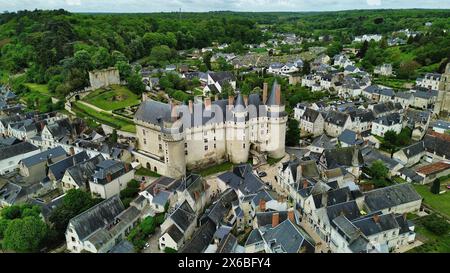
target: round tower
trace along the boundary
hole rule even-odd
[[[227,152],[230,163],[237,164],[244,163],[248,161],[250,148],[248,120],[248,111],[245,104],[244,100],[241,94],[238,94],[234,103],[234,105],[232,104],[233,98],[229,98],[229,104],[231,113],[231,117],[227,121],[226,137],[227,139]]]
[[[165,122],[161,129],[163,143],[164,159],[167,169],[166,175],[170,177],[177,178],[184,176],[186,173],[186,165],[185,144],[185,140],[183,128],[181,123],[171,123]]]
[[[268,123],[268,140],[267,151],[270,157],[275,158],[282,158],[285,154],[285,139],[286,133],[287,115],[284,104],[282,104],[281,99],[281,86],[275,81],[272,87],[270,95],[266,103],[267,109]]]

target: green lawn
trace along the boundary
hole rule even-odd
[[[92,92],[82,100],[85,101],[106,111],[115,110],[138,104],[139,104],[140,98],[126,87],[118,85],[112,85],[109,90],[101,88]]]
[[[417,235],[417,238],[421,239],[425,239],[424,244],[418,247],[413,248],[413,249],[407,252],[412,253],[450,253],[450,234],[443,236],[439,236],[430,231],[424,227],[421,223],[422,218],[419,218],[412,221],[415,223],[415,231]]]
[[[232,163],[228,162],[224,162],[224,163],[217,165],[212,166],[195,172],[199,174],[203,177],[207,176],[221,172],[229,171],[232,169],[233,165]]]
[[[135,133],[136,131],[134,123],[128,119],[122,118],[108,114],[103,112],[99,112],[79,102],[75,102],[74,107],[73,107],[75,111],[79,111],[100,123],[102,123],[124,131]]]
[[[415,188],[418,193],[424,198],[423,202],[428,205],[430,206],[438,212],[447,216],[450,217],[450,193],[446,190],[445,194],[440,194],[436,195],[431,193],[430,190],[430,185],[414,185]]]
[[[376,84],[382,85],[398,90],[406,90],[405,84],[411,84],[415,82],[411,80],[406,80],[391,78],[377,78],[373,80],[373,83]]]
[[[162,176],[157,173],[146,168],[142,167],[138,169],[137,169],[135,173],[135,175],[139,175],[153,177],[158,177]]]
[[[28,87],[32,92],[36,92],[43,95],[51,96],[51,95],[48,89],[48,85],[46,84],[27,83],[26,83],[24,85]]]

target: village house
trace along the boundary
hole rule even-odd
[[[364,163],[364,160],[361,151],[358,147],[354,146],[353,147],[339,148],[332,149],[328,150],[324,150],[319,160],[319,166],[322,171],[335,169],[338,168],[344,168],[350,173],[357,177],[359,177],[361,173],[361,169]]]
[[[159,239],[159,245],[161,250],[165,250],[166,247],[168,247],[175,250],[179,250],[184,243],[190,239],[196,227],[197,217],[195,213],[186,200],[172,212],[165,220],[161,225],[161,235]]]
[[[176,190],[177,199],[177,204],[180,205],[184,202],[187,201],[194,212],[198,215],[202,211],[206,204],[207,200],[206,191],[207,187],[202,177],[196,174],[191,174],[187,176],[180,179],[180,186]]]
[[[324,119],[322,115],[319,111],[314,110],[310,108],[306,108],[306,109],[300,119],[300,127],[301,133],[306,134],[310,134],[315,137],[320,135],[323,134],[324,128]]]
[[[415,170],[418,175],[423,177],[423,180],[421,180],[421,184],[428,184],[441,177],[450,175],[450,162],[446,161],[442,161],[438,162],[423,166]]]
[[[392,213],[400,214],[416,212],[419,211],[422,202],[422,198],[416,191],[411,183],[403,183],[390,186],[369,191],[364,194],[364,207],[370,212],[374,212],[381,211],[383,214]]]
[[[95,173],[96,167],[99,163],[105,160],[102,155],[98,155],[86,160],[78,162],[72,166],[66,169],[62,178],[61,179],[61,186],[63,191],[66,192],[72,189],[81,189],[85,190],[89,189],[89,181]]]
[[[379,66],[376,66],[374,69],[374,74],[380,75],[382,76],[386,76],[388,77],[393,75],[393,73],[392,64],[383,64]]]
[[[400,103],[401,104],[403,108],[407,108],[412,105],[414,104],[414,96],[412,93],[408,92],[396,92],[394,96],[394,100],[392,100],[396,103]]]
[[[441,134],[432,131],[425,135],[424,140],[425,148],[427,152],[425,158],[426,162],[435,162],[444,160],[448,160],[450,157],[450,136],[446,134]]]
[[[0,147],[0,174],[2,175],[13,171],[19,168],[19,162],[24,159],[37,154],[40,153],[39,148],[27,142],[21,142],[16,144],[8,146]]]
[[[134,177],[135,170],[131,168],[129,164],[118,161],[112,160],[104,160],[99,162],[96,166],[94,173],[89,181],[89,188],[92,195],[96,197],[100,197],[106,199],[120,193],[120,191],[126,188],[128,182],[132,180]]]
[[[422,159],[426,152],[425,147],[424,141],[420,141],[404,148],[398,151],[393,154],[393,158],[397,160],[402,163],[405,167],[410,167],[418,163]]]
[[[350,115],[341,112],[335,111],[329,111],[325,118],[325,124],[324,129],[327,135],[334,137],[336,137],[340,135],[345,129],[350,129],[352,125],[352,123]]]
[[[420,87],[422,87],[433,90],[438,90],[441,79],[441,74],[435,73],[428,73],[422,78],[420,78],[416,79],[416,85]]]
[[[80,253],[84,252],[97,253],[104,253],[108,252],[117,244],[125,239],[133,227],[135,227],[140,219],[141,211],[133,205],[126,209],[123,204],[118,195],[116,195],[103,201],[78,215],[70,220],[65,233],[67,246],[67,250],[73,253]]]
[[[47,176],[50,182],[51,181],[55,186],[59,185],[59,183],[64,176],[67,169],[79,163],[87,160],[90,158],[88,154],[84,151],[76,154],[72,154],[68,157],[59,161],[48,166],[48,171]]]
[[[229,188],[235,190],[239,198],[254,194],[263,189],[265,185],[264,183],[253,171],[252,165],[248,164],[242,164],[234,167],[232,172],[226,172],[222,174],[217,177],[217,184],[219,188],[222,192]]]
[[[409,127],[412,131],[411,139],[414,141],[419,141],[423,138],[427,131],[430,123],[431,117],[431,113],[428,111],[423,111],[412,109],[407,109],[405,112],[403,122],[403,127]]]
[[[398,134],[401,132],[402,128],[402,118],[400,114],[398,113],[394,113],[387,115],[376,118],[373,122],[372,125],[371,133],[378,136],[383,137],[387,131],[393,131]]]
[[[423,109],[425,110],[431,108],[434,103],[436,102],[437,92],[425,91],[417,91],[413,93],[414,97],[414,101],[412,105],[416,108]]]
[[[442,134],[446,134],[444,133],[450,132],[450,122],[447,122],[442,120],[438,120],[432,124],[432,130],[436,132]]]
[[[61,160],[67,157],[66,151],[61,147],[57,147],[39,153],[23,159],[19,163],[19,174],[24,177],[24,180],[30,182],[41,182],[47,175],[47,170],[48,166]]]

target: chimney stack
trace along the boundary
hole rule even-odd
[[[127,173],[130,171],[130,165],[126,163],[124,164],[125,170]]]
[[[208,108],[208,110],[211,106],[211,99],[210,97],[206,97],[205,96],[204,101],[205,108]]]
[[[69,154],[73,156],[74,154],[75,156],[75,152],[74,147],[70,147],[69,152]]]
[[[305,180],[307,179],[303,180],[303,189],[307,188],[309,185],[307,180]]]
[[[234,104],[234,96],[229,96],[228,99],[228,104],[229,106],[233,106]]]
[[[106,178],[106,179],[108,183],[112,181],[112,177],[111,173],[107,173]]]
[[[297,222],[295,220],[295,218],[294,209],[292,208],[291,207],[288,211],[288,219],[293,223]]]
[[[272,215],[272,228],[276,227],[279,223],[279,214],[278,212],[274,212]]]
[[[243,96],[244,104],[246,106],[248,106],[248,96],[246,95]]]
[[[176,108],[177,106],[171,101],[170,100],[171,114],[171,118],[172,122],[175,122],[178,118]]]
[[[265,104],[267,100],[268,90],[268,83],[266,82],[264,82],[263,87],[263,96],[262,100],[263,104]]]
[[[373,217],[373,219],[375,223],[379,223],[380,219],[380,216],[377,214],[376,213]]]
[[[193,112],[193,101],[191,100],[189,100],[189,110],[192,115]]]
[[[266,209],[266,201],[264,199],[260,199],[259,204],[260,211],[264,212]]]
[[[281,105],[281,85],[277,84],[275,91],[275,95],[276,103],[277,105]]]
[[[140,184],[140,191],[143,191],[145,188],[145,183],[143,180]]]

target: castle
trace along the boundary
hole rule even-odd
[[[110,67],[110,68],[99,70],[89,71],[89,75],[90,85],[93,89],[97,89],[111,85],[116,84],[120,84],[120,80],[119,71],[118,69],[114,67]]]
[[[434,112],[435,114],[440,115],[446,117],[450,114],[450,64],[449,62],[446,66],[445,70],[441,77],[439,85],[439,91],[437,100],[435,105]]]
[[[217,99],[212,102],[210,98],[204,98],[203,103],[194,103],[190,100],[188,105],[177,105],[149,100],[142,103],[136,113],[134,119],[136,126],[137,148],[134,154],[135,158],[144,167],[163,175],[176,178],[186,174],[186,169],[196,169],[211,165],[229,161],[234,164],[248,162],[250,150],[265,153],[274,158],[279,158],[285,155],[285,138],[287,118],[284,105],[281,101],[281,87],[275,82],[268,97],[268,84],[264,83],[262,98],[259,94],[229,96],[228,99]]]

